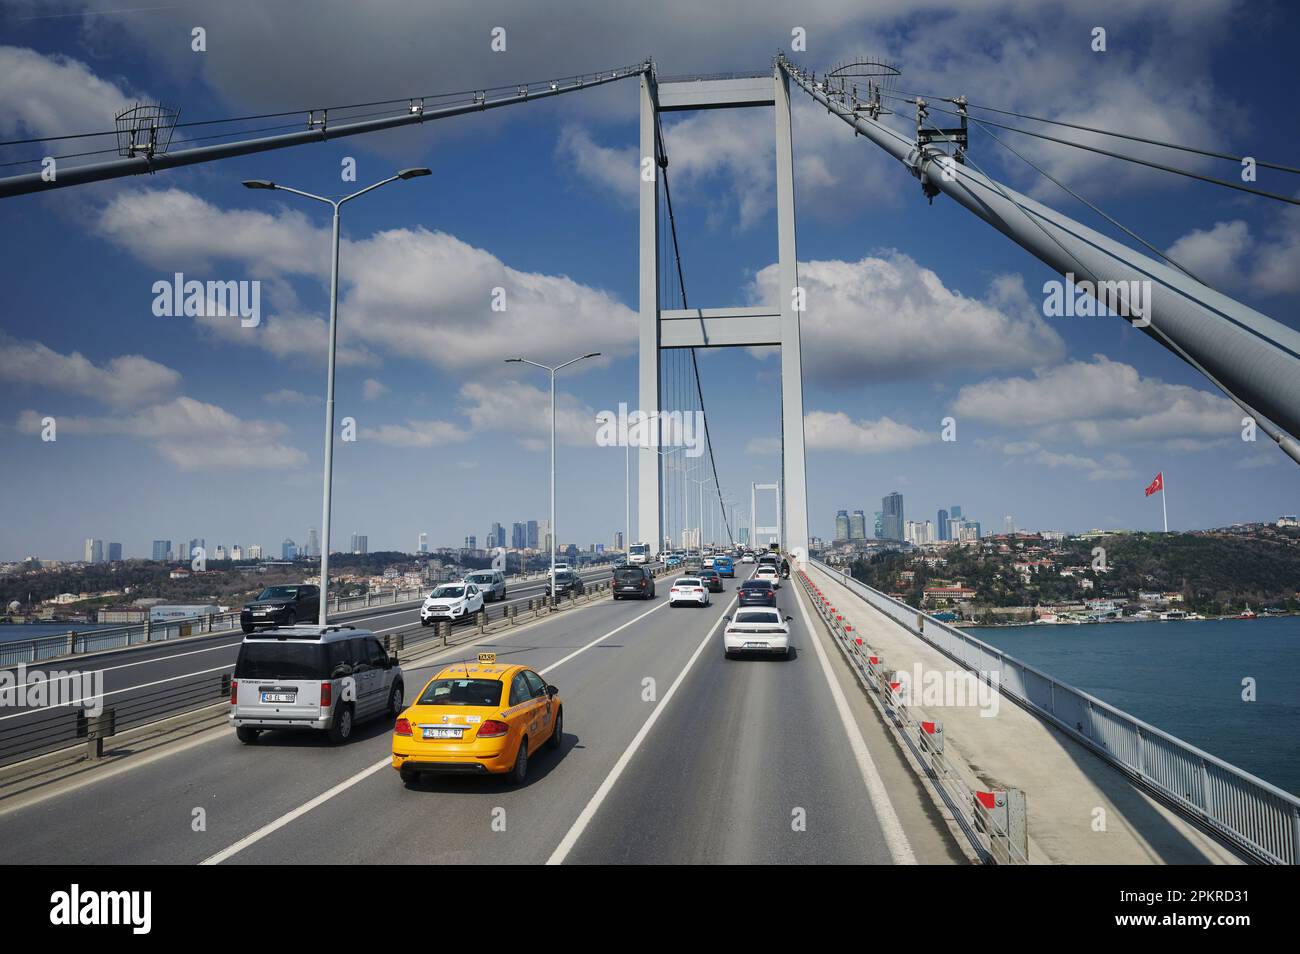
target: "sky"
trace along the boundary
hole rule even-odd
[[[625,522],[624,452],[596,444],[596,413],[637,402],[637,82],[630,81],[415,127],[1,200],[0,233],[7,237],[0,296],[0,559],[80,559],[85,537],[122,542],[127,556],[148,556],[153,538],[262,545],[270,551],[320,525],[330,234],[329,208],[282,192],[246,191],[239,182],[257,177],[336,197],[415,165],[434,175],[387,186],[343,207],[336,417],[356,420],[356,441],[336,441],[332,545],[366,533],[371,550],[414,550],[420,531],[437,547],[485,537],[491,523],[546,518],[549,470],[546,374],[503,359],[517,355],[550,364],[601,351],[558,376],[558,542],[609,543]],[[1285,3],[1007,0],[787,3],[458,2],[224,1],[220,3],[6,2],[0,13],[0,138],[9,141],[111,130],[114,113],[139,101],[180,108],[181,122],[297,111],[245,127],[303,128],[307,110],[547,79],[653,60],[659,75],[768,70],[778,50],[816,71],[868,54],[900,66],[897,87],[1295,165],[1292,48],[1300,18]],[[943,195],[929,203],[907,170],[793,90],[799,276],[809,298],[802,324],[810,532],[831,537],[837,509],[874,511],[896,489],[911,520],[957,504],[986,528],[1065,529],[1161,527],[1160,502],[1142,491],[1163,470],[1171,529],[1209,528],[1297,512],[1295,466],[1269,440],[1242,441],[1240,411],[1191,368],[1118,318],[1045,317],[1043,286],[1055,273]],[[1227,294],[1295,329],[1300,281],[1300,216],[1294,207],[1018,136],[1023,154]],[[766,108],[669,114],[663,120],[686,289],[692,307],[770,304],[776,294],[773,117]],[[763,350],[723,349],[697,353],[719,483],[748,511],[750,483],[776,481],[780,471],[779,357]],[[260,282],[260,322],[156,315],[154,284],[185,279]],[[970,155],[987,172],[1097,229],[1106,224],[977,130]],[[112,145],[85,139],[0,147],[0,175],[39,170],[39,157]],[[1230,179],[1237,164],[1165,151],[1163,160]],[[1258,187],[1291,195],[1297,184],[1282,173],[1260,169]],[[1106,51],[1092,50],[1095,27],[1106,29]],[[493,288],[505,288],[505,311],[493,311]],[[44,418],[56,421],[56,440],[42,440]],[[950,416],[957,440],[939,439]]]

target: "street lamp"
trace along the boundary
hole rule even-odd
[[[550,531],[551,535],[550,556],[550,586],[552,602],[555,596],[555,552],[559,537],[556,531],[555,493],[556,455],[555,424],[555,377],[557,372],[582,360],[599,356],[600,352],[593,352],[575,358],[557,366],[552,367],[520,357],[505,359],[506,363],[524,363],[546,371],[550,374],[550,415],[551,449],[550,500]]]
[[[241,184],[250,189],[283,191],[330,205],[333,210],[329,332],[327,371],[327,393],[325,419],[325,447],[321,555],[321,575],[318,624],[323,628],[327,625],[328,609],[328,563],[330,547],[330,516],[331,512],[335,374],[337,329],[338,270],[340,238],[340,209],[343,204],[391,182],[430,175],[432,170],[422,167],[403,169],[390,177],[337,200],[331,199],[277,184],[268,180],[246,180]]]

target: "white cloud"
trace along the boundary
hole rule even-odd
[[[441,369],[499,368],[504,357],[521,353],[540,360],[593,350],[615,357],[633,352],[637,330],[634,312],[607,293],[569,278],[513,269],[487,251],[443,233],[418,229],[391,229],[344,245],[339,330],[339,364],[375,365],[379,352],[424,361]],[[98,232],[151,265],[171,271],[214,267],[214,262],[225,261],[259,275],[308,275],[324,283],[328,276],[328,233],[311,227],[299,212],[282,208],[274,212],[225,211],[180,190],[151,190],[112,200],[99,218]],[[324,319],[287,308],[250,328],[228,318],[195,319],[205,332],[228,343],[260,347],[279,357],[301,356],[324,359],[327,338]],[[495,288],[505,289],[505,311],[492,310]]]
[[[375,400],[387,393],[389,389],[385,384],[373,378],[368,378],[363,382],[362,395],[364,400],[369,401]]]
[[[321,399],[317,396],[309,395],[302,392],[286,388],[263,395],[263,400],[272,405],[287,405],[312,406],[322,404]]]
[[[624,205],[635,206],[638,194],[639,168],[637,149],[633,147],[619,149],[602,146],[595,142],[587,129],[569,124],[562,129],[557,142],[556,157],[560,162],[569,165],[574,173],[582,178],[595,183],[617,198]]]
[[[1176,449],[1190,449],[1194,446],[1175,442],[1198,441],[1217,442],[1240,434],[1241,411],[1225,398],[1184,385],[1171,384],[1154,378],[1141,378],[1134,367],[1096,354],[1091,362],[1075,361],[1035,373],[1032,378],[1019,377],[991,380],[961,388],[951,408],[958,419],[968,418],[1022,431],[1031,430],[1041,439],[1064,439],[1091,447],[1123,443],[1157,443]]]
[[[0,378],[28,385],[90,397],[110,407],[134,407],[158,401],[174,393],[182,377],[174,370],[140,355],[117,356],[101,364],[95,363],[78,352],[62,354],[39,342],[12,339],[0,333]]]
[[[279,422],[242,419],[218,406],[181,396],[167,403],[141,409],[132,413],[107,417],[57,416],[59,435],[104,436],[128,436],[152,442],[159,453],[182,470],[198,470],[217,466],[244,469],[282,469],[306,464],[307,458],[304,452],[278,442],[289,430]],[[17,425],[18,431],[30,434],[39,433],[43,415],[32,409],[19,414]]]
[[[439,420],[415,420],[411,419],[404,424],[386,424],[376,428],[362,428],[360,434],[363,439],[376,441],[383,444],[396,447],[417,448],[439,447],[451,443],[458,443],[468,440],[470,435],[453,423]]]
[[[876,420],[854,420],[844,412],[811,411],[805,415],[804,428],[805,450],[810,451],[842,452],[857,454],[885,453],[906,450],[937,440],[937,435],[922,431],[884,416]],[[780,452],[781,446],[779,437],[751,439],[746,449],[749,454],[774,454]]]
[[[1132,468],[1131,463],[1124,455],[1114,452],[1106,453],[1100,458],[1067,451],[1056,451],[1043,447],[1035,441],[1006,443],[1002,445],[1003,452],[1014,459],[1015,465],[1027,460],[1053,469],[1066,469],[1084,472],[1090,481],[1116,480],[1128,480],[1136,477],[1136,471]]]
[[[132,92],[97,75],[83,62],[58,54],[44,55],[28,48],[0,45],[0,74],[5,80],[0,86],[0,132],[7,138],[67,135],[101,131],[112,128],[114,115],[137,100],[149,101],[150,97]],[[105,140],[93,140],[100,148]]]
[[[550,430],[549,391],[515,381],[503,381],[491,385],[478,382],[468,382],[459,389],[465,412],[476,432],[484,431],[513,435],[520,445],[530,450],[549,449]],[[595,409],[581,403],[569,393],[556,392],[556,433],[558,443],[574,446],[596,446],[597,421]]]
[[[1295,267],[1300,258],[1300,208],[1287,207],[1276,214],[1260,236],[1244,220],[1218,221],[1209,229],[1196,229],[1180,237],[1168,250],[1170,257],[1210,284],[1224,289],[1246,289],[1265,294],[1288,294],[1300,292],[1300,268]]]
[[[807,310],[801,318],[802,350],[805,374],[827,384],[854,385],[869,379],[890,380],[947,374],[955,361],[964,371],[987,371],[1051,364],[1064,355],[1064,343],[1030,301],[1018,276],[997,277],[983,302],[946,287],[937,274],[902,253],[890,252],[853,262],[834,260],[799,263],[799,282],[807,294]],[[763,267],[746,293],[750,304],[774,304],[778,295],[778,265]]]

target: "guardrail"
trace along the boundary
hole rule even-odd
[[[997,673],[997,689],[1017,704],[1048,721],[1253,860],[1277,864],[1300,863],[1300,798],[1189,744],[970,635],[858,581],[844,572],[812,559],[811,564],[838,579],[853,593],[912,633],[978,675]]]
[[[888,668],[886,659],[866,643],[861,635],[802,570],[794,574],[830,633],[854,667],[877,709],[932,784],[981,862],[994,864],[1025,864],[1029,863],[1024,793],[1017,790],[981,792],[971,788],[945,754],[943,726],[941,722],[918,720],[901,697],[896,675]]]
[[[67,705],[15,713],[0,720],[0,767],[80,744],[85,739],[100,745],[112,734],[210,706],[229,696],[231,672],[176,677],[125,698],[111,705],[113,731],[106,736],[95,736],[93,718],[81,706]],[[483,611],[468,619],[424,627],[417,621],[402,629],[380,636],[390,654],[423,647],[430,642],[446,647],[472,641],[492,631],[505,630],[519,624],[522,601],[511,602],[507,586],[507,601],[485,604]],[[603,598],[610,590],[610,581],[601,579],[607,570],[583,571],[584,592],[555,600],[542,596],[528,598],[525,621]],[[514,578],[515,585],[534,578]],[[344,601],[343,607],[346,612],[349,601]],[[233,670],[234,662],[225,668]]]
[[[230,612],[156,621],[78,632],[73,625],[67,632],[40,637],[0,642],[0,667],[41,662],[87,653],[167,641],[199,635],[229,631],[239,627],[239,610]],[[334,597],[331,601],[331,615],[353,612],[376,606],[393,605],[422,600],[429,590],[439,584],[431,583],[424,587],[388,592],[370,592],[363,596],[344,599]],[[507,578],[507,587],[546,578],[547,572]]]

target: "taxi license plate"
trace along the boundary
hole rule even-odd
[[[296,694],[292,693],[264,693],[260,694],[262,703],[293,703],[295,699]]]
[[[426,739],[463,739],[464,727],[426,727],[423,731],[423,737]]]

